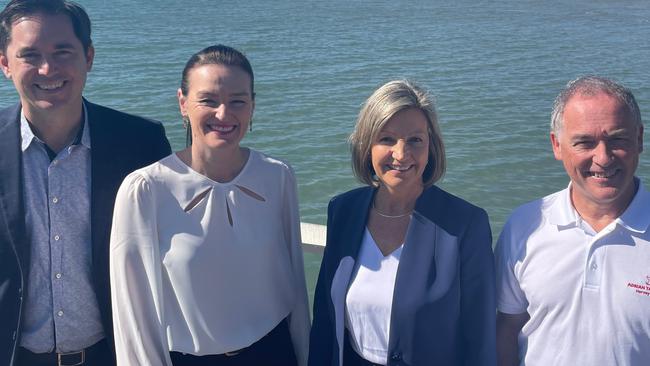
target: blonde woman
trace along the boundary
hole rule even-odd
[[[332,199],[328,209],[327,243],[316,289],[309,361],[310,366],[328,365],[495,365],[495,278],[488,217],[484,210],[446,192],[433,185],[445,172],[445,152],[432,100],[422,89],[406,81],[393,81],[382,86],[367,100],[359,115],[356,127],[350,138],[354,173],[366,186],[342,194]]]

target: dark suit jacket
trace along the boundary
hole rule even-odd
[[[93,254],[93,275],[94,285],[105,331],[112,345],[112,325],[109,286],[109,239],[115,195],[124,177],[134,170],[154,162],[169,154],[171,150],[165,135],[163,126],[159,123],[86,102],[91,140],[91,222]],[[25,211],[23,196],[22,160],[20,126],[20,104],[0,111],[0,320],[0,365],[14,365],[17,344],[20,339],[21,327],[21,315],[24,306],[23,295],[28,279],[30,248],[26,240]]]
[[[425,190],[418,199],[407,233],[397,272],[393,298],[388,349],[388,365],[426,366],[431,365],[460,365],[475,366],[496,364],[495,295],[495,279],[490,228],[486,212],[434,186]],[[328,210],[327,242],[317,284],[314,302],[314,318],[311,332],[309,366],[341,365],[344,336],[345,299],[368,218],[368,214],[376,189],[364,186],[331,199]]]

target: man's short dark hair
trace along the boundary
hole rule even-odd
[[[4,9],[0,13],[0,50],[4,53],[11,39],[11,35],[12,25],[19,19],[37,14],[41,14],[56,15],[60,14],[68,16],[72,24],[75,35],[81,42],[86,53],[92,45],[91,34],[91,23],[88,15],[82,6],[72,1],[66,0],[11,0]]]

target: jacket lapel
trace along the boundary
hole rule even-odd
[[[345,313],[345,301],[349,285],[358,255],[368,219],[369,211],[376,189],[369,187],[359,191],[359,194],[344,202],[338,210],[338,214],[342,215],[336,222],[338,236],[338,240],[342,249],[339,261],[332,282],[330,295],[332,300],[336,338],[338,346],[339,356],[339,365],[343,364],[344,335]]]
[[[439,240],[439,236],[444,234],[435,223],[431,221],[432,213],[439,211],[436,187],[431,187],[423,192],[416,202],[416,206],[407,230],[404,247],[402,251],[395,282],[391,314],[389,342],[388,349],[409,349],[414,341],[411,336],[415,325],[411,323],[416,319],[411,312],[414,304],[422,303],[424,297],[432,296],[430,292],[433,288],[438,276],[438,267],[436,261]]]
[[[87,110],[91,141],[91,225],[92,267],[95,291],[103,320],[105,329],[112,326],[111,318],[108,264],[109,260],[109,249],[108,240],[111,228],[111,221],[115,192],[119,184],[120,175],[119,170],[123,163],[121,160],[128,157],[115,155],[112,145],[119,143],[118,138],[111,127],[111,123],[97,106],[83,99]]]
[[[0,117],[0,212],[6,225],[7,238],[14,249],[24,267],[29,259],[29,252],[25,240],[24,206],[22,186],[22,162],[20,126],[20,103],[5,109]]]

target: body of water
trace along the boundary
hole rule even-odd
[[[184,135],[176,99],[182,67],[191,54],[210,44],[224,43],[246,52],[255,71],[257,97],[253,131],[244,139],[244,144],[286,161],[294,167],[298,178],[302,221],[325,224],[327,203],[332,196],[358,186],[351,174],[347,141],[362,103],[377,87],[394,78],[408,78],[429,89],[436,98],[441,126],[448,153],[448,171],[440,186],[488,210],[495,238],[513,207],[566,187],[568,180],[560,162],[554,161],[547,133],[553,99],[567,81],[581,74],[597,74],[615,78],[633,90],[646,120],[650,119],[650,3],[644,0],[616,1],[589,0],[559,1],[508,0],[498,1],[292,1],[288,0],[231,2],[202,0],[186,1],[81,0],[92,18],[96,58],[84,93],[91,101],[163,121],[174,150],[184,148]],[[0,107],[18,100],[11,82],[0,82]],[[305,263],[312,292],[320,257],[307,254]],[[650,159],[642,155],[637,175],[649,186]]]

